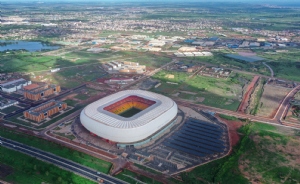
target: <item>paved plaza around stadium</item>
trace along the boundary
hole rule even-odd
[[[227,155],[230,151],[230,142],[229,140],[227,126],[219,121],[211,114],[201,111],[196,110],[183,106],[179,106],[175,122],[165,131],[147,143],[139,146],[132,146],[128,145],[123,148],[120,148],[117,143],[110,142],[109,140],[102,138],[93,134],[82,125],[79,118],[75,119],[72,125],[71,130],[76,139],[72,140],[109,153],[120,156],[125,154],[127,159],[131,161],[145,166],[160,172],[171,174],[175,174],[213,160]]]

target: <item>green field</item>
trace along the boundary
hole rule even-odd
[[[104,173],[108,173],[110,169],[112,164],[108,162],[99,159],[78,151],[73,150],[52,142],[47,141],[33,136],[27,135],[21,133],[17,133],[10,130],[4,128],[0,128],[0,135],[3,137],[14,140],[27,145],[35,147],[62,157],[68,159],[86,166],[97,170]]]
[[[242,86],[247,82],[251,80],[251,76],[238,74],[233,74],[227,79],[221,79],[209,77],[201,76],[196,76],[192,78],[189,78],[189,74],[184,72],[164,71],[160,71],[152,77],[161,81],[163,83],[157,88],[153,88],[152,91],[164,94],[174,98],[178,95],[177,97],[206,105],[235,111],[238,107],[240,102],[239,97],[242,93]],[[170,84],[166,82],[172,82],[178,84]]]
[[[44,70],[50,70],[49,66],[50,67],[60,67],[57,61],[58,57],[50,56],[43,56],[33,53],[29,53],[15,52],[17,53],[11,52],[13,53],[7,54],[0,53],[0,62],[2,66],[1,65],[0,71],[3,72],[26,72]]]
[[[246,172],[248,177],[251,181],[256,180],[262,183],[298,183],[295,181],[300,181],[300,164],[294,164],[294,158],[299,157],[299,153],[292,150],[300,150],[299,137],[295,136],[297,132],[290,129],[279,129],[273,126],[260,123],[251,122],[253,123],[245,125],[239,130],[242,137],[238,145],[234,147],[231,155],[196,168],[190,172],[184,173],[181,175],[185,183],[233,183],[246,184],[250,182],[245,176]]]
[[[152,184],[159,184],[161,183],[157,181],[152,178],[149,178],[145,176],[132,172],[126,169],[125,168],[122,172],[117,175],[116,174],[116,178],[118,178],[129,183],[136,184],[134,183],[139,184],[143,183]]]
[[[63,118],[71,114],[77,110],[78,110],[84,106],[77,106],[72,109],[69,110],[63,114],[59,115],[60,116],[55,116],[50,120],[38,126],[34,125],[33,126],[30,122],[26,122],[18,119],[16,119],[22,116],[21,114],[18,114],[8,118],[7,120],[17,124],[23,125],[28,127],[29,128],[42,129],[46,127]]]
[[[296,81],[300,81],[299,73],[300,65],[299,59],[300,55],[299,50],[294,48],[287,48],[285,49],[289,52],[276,52],[272,50],[268,51],[260,50],[256,51],[258,55],[268,59],[269,61],[266,63],[273,69],[275,77]]]
[[[12,106],[8,107],[2,110],[0,110],[0,112],[7,114],[15,111],[21,109],[21,108],[15,106]]]
[[[90,180],[77,175],[76,174],[62,169],[58,167],[48,163],[39,160],[22,153],[12,150],[0,146],[0,166],[4,164],[6,166],[10,167],[11,173],[8,175],[0,179],[8,182],[22,184],[35,183],[33,184],[42,183],[47,183],[68,184],[72,183],[75,184],[92,184],[97,183]]]

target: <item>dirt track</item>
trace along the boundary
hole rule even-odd
[[[247,87],[246,92],[243,97],[242,102],[241,102],[239,107],[237,111],[238,112],[246,113],[245,112],[245,111],[247,107],[249,104],[250,96],[252,93],[256,84],[258,81],[260,77],[258,76],[254,76],[254,77],[251,82]]]
[[[231,147],[233,147],[239,142],[240,138],[239,133],[238,135],[238,130],[243,124],[242,122],[238,121],[229,121],[221,118],[217,115],[216,115],[218,119],[222,119],[220,120],[225,123],[228,127],[230,139],[230,143]]]

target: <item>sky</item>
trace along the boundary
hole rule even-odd
[[[0,0],[0,4],[2,2],[24,2],[22,3],[29,2],[74,2],[148,2],[146,3],[154,2],[152,3],[159,2],[164,2],[164,3],[168,2],[172,3],[173,2],[186,2],[184,3],[193,2],[240,2],[244,3],[263,4],[272,4],[276,5],[295,4],[300,4],[300,1],[298,0],[162,0],[164,1],[160,0]]]
[[[0,0],[0,2],[13,2],[11,1],[18,2],[39,2],[37,1],[44,2],[88,2],[86,1],[93,2],[112,2],[110,1],[117,2],[128,2],[132,1],[139,2],[163,2],[160,0]],[[282,0],[164,0],[164,2],[204,2],[244,2],[249,3],[254,2],[267,3],[278,2],[282,2]],[[284,0],[284,2],[295,3],[299,2],[299,0]]]

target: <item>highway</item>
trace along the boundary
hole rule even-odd
[[[96,179],[100,179],[103,180],[103,183],[112,184],[122,184],[127,183],[109,175],[102,173],[74,162],[55,155],[35,148],[7,139],[0,137],[0,140],[3,142],[0,145],[26,154],[33,157],[37,158],[58,166],[75,173],[90,179],[94,181],[99,181]]]

